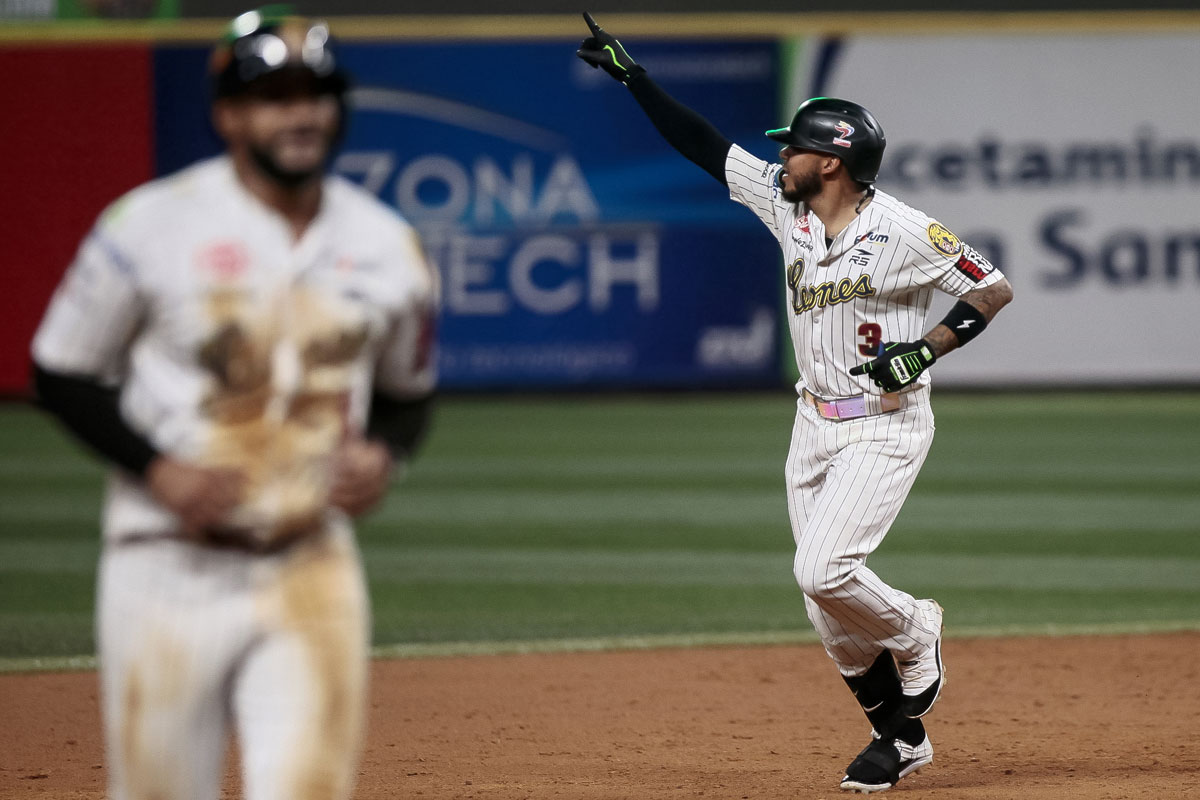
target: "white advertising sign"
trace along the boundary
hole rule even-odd
[[[860,101],[878,117],[888,138],[879,187],[935,217],[998,264],[1014,284],[1015,298],[984,335],[933,367],[937,385],[1200,384],[1200,87],[1200,37],[1193,35],[941,35],[849,38],[841,41],[804,40],[792,75],[796,102],[814,93]],[[934,321],[954,302],[948,297],[934,303]]]

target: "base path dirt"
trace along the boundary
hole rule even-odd
[[[836,798],[843,768],[870,737],[868,725],[821,649],[815,646],[770,646],[379,661],[373,666],[370,728],[356,798],[637,798]],[[1156,635],[1014,639],[950,639],[944,646],[949,686],[927,723],[936,752],[933,765],[900,783],[890,796],[963,800],[1126,800],[1200,797],[1200,753],[1195,725],[1200,713],[1200,632]],[[104,784],[95,673],[0,674],[0,798],[101,798]],[[232,768],[225,795],[238,796]]]

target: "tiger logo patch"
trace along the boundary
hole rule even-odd
[[[936,250],[947,256],[955,256],[961,252],[963,245],[962,241],[946,227],[937,222],[931,222],[927,228],[927,235],[930,242]]]

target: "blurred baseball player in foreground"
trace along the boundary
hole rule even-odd
[[[383,497],[394,465],[410,456],[424,429],[435,376],[430,353],[436,286],[413,231],[394,212],[351,183],[325,174],[327,160],[344,124],[346,80],[324,25],[288,15],[284,6],[239,15],[212,54],[213,122],[228,152],[131,191],[102,213],[56,293],[33,343],[36,388],[42,404],[112,465],[105,507],[97,608],[97,630],[111,797],[119,799],[216,800],[229,731],[237,726],[246,797],[262,800],[345,798],[351,793],[363,731],[369,634],[368,599],[351,521]]]
[[[865,563],[895,520],[931,445],[934,429],[929,399],[930,365],[978,335],[1013,295],[1008,280],[982,256],[933,219],[873,187],[886,143],[881,126],[866,109],[850,101],[815,97],[800,106],[788,127],[766,133],[783,146],[780,163],[768,164],[728,141],[711,124],[667,95],[612,37],[584,15],[592,34],[582,42],[577,56],[625,84],[665,140],[727,187],[733,200],[750,208],[776,237],[782,249],[800,396],[786,470],[789,512],[797,548],[794,569],[811,622],[873,727],[871,743],[848,765],[841,788],[865,793],[885,790],[932,760],[933,749],[920,718],[930,710],[945,682],[941,653],[942,609],[934,600],[919,600],[884,583]],[[926,320],[935,289],[959,298],[945,319],[930,328]]]

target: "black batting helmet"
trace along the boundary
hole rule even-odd
[[[292,6],[280,4],[245,12],[234,19],[212,53],[209,64],[213,95],[218,98],[238,96],[253,91],[268,92],[286,85],[301,86],[317,94],[333,94],[340,99],[348,87],[348,80],[336,59],[328,27],[324,22],[311,20],[292,14]]]
[[[815,151],[840,157],[851,178],[861,183],[873,184],[879,171],[886,142],[882,127],[867,109],[857,103],[835,98],[818,97],[807,100],[799,106],[787,128],[770,130],[765,133],[771,139],[796,148]]]

